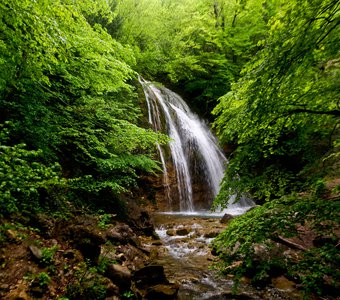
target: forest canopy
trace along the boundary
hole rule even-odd
[[[11,212],[31,207],[41,207],[57,204],[64,196],[52,194],[58,185],[61,193],[66,183],[62,178],[67,178],[67,197],[88,205],[100,205],[99,200],[112,202],[115,197],[133,187],[139,171],[154,171],[160,169],[152,156],[156,143],[163,143],[166,139],[150,130],[137,126],[141,116],[137,103],[136,93],[131,83],[136,74],[132,68],[135,63],[133,51],[112,38],[103,27],[96,23],[92,25],[89,21],[93,14],[103,17],[110,16],[112,12],[106,1],[11,1],[1,1],[0,8],[0,26],[1,30],[0,61],[2,71],[0,75],[0,89],[1,99],[0,120],[2,124],[1,145],[3,155],[1,155],[1,213]],[[41,192],[42,188],[52,192],[47,195]],[[50,169],[52,165],[59,165],[58,169]]]

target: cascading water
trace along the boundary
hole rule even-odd
[[[167,165],[167,161],[172,161],[176,176],[176,182],[172,184],[177,186],[178,202],[178,207],[181,212],[192,212],[201,209],[209,209],[213,199],[217,194],[219,190],[219,186],[224,174],[226,159],[217,144],[217,140],[210,131],[208,126],[195,115],[181,97],[175,93],[163,87],[159,88],[141,78],[139,80],[143,87],[147,104],[149,122],[152,126],[154,130],[167,133],[172,140],[169,144],[170,152],[170,158],[166,157],[164,150],[158,144],[158,148],[163,169],[163,183],[170,208],[173,209],[174,197],[170,187],[171,183]],[[197,185],[205,192],[203,197],[205,203],[198,203],[195,192]],[[249,203],[239,203],[233,204],[232,198],[228,207],[249,206]]]

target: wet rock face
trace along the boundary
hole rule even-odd
[[[168,178],[169,182],[168,183],[170,199],[169,199],[166,188],[164,184],[162,176],[150,176],[145,178],[147,184],[153,191],[153,195],[149,196],[150,199],[154,199],[156,205],[156,209],[160,211],[179,211],[180,209],[178,186],[177,179],[174,167],[172,162],[170,158],[167,163]],[[206,191],[211,189],[207,186],[206,177],[205,173],[200,168],[193,166],[191,177],[192,183],[193,201],[195,210],[200,210],[209,209],[214,198],[212,194]]]

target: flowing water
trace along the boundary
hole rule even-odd
[[[209,209],[213,199],[217,195],[224,172],[227,161],[223,153],[219,147],[215,137],[211,132],[208,126],[195,114],[190,109],[181,97],[175,93],[163,87],[156,87],[155,85],[140,78],[140,82],[143,87],[148,109],[148,118],[149,122],[155,131],[159,131],[168,134],[171,139],[169,144],[170,154],[166,158],[165,151],[162,147],[158,145],[159,154],[163,169],[163,182],[164,190],[169,206],[169,210],[174,210],[174,197],[170,191],[170,185],[176,186],[180,212],[185,212],[189,213],[196,212],[201,209]],[[252,204],[251,200],[243,199],[237,203],[233,203],[234,198],[229,200],[229,209],[241,209],[245,207],[249,208]],[[204,196],[201,196],[206,203],[195,201],[195,185],[204,188]],[[176,175],[176,182],[170,182],[168,168],[168,164],[172,164]]]
[[[181,300],[223,300],[227,299],[231,300],[235,299],[252,300],[302,300],[302,295],[289,284],[282,280],[276,287],[275,285],[262,289],[257,289],[249,284],[249,280],[245,278],[240,284],[236,295],[233,294],[233,281],[231,276],[223,276],[213,269],[214,262],[219,260],[212,255],[210,245],[214,237],[227,226],[221,223],[221,217],[202,214],[160,213],[154,216],[156,231],[162,242],[161,246],[157,243],[151,246],[152,241],[149,241],[148,247],[154,247],[156,254],[152,263],[164,266],[167,279],[171,282],[179,284],[179,291],[176,299]]]

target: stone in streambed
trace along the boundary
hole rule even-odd
[[[163,244],[161,240],[157,240],[153,242],[152,241],[152,245],[157,246],[161,246]]]
[[[175,236],[176,233],[174,229],[170,229],[166,231],[166,234],[169,236]]]
[[[181,228],[176,230],[176,235],[183,236],[188,235],[191,231],[190,229],[186,228]]]
[[[229,222],[235,217],[229,214],[223,214],[225,215],[221,218],[220,223],[225,224],[229,223]]]
[[[173,283],[169,283],[165,275],[164,271],[164,267],[160,265],[150,265],[145,267],[144,267],[135,272],[132,278],[133,285],[133,289],[138,297],[138,299],[153,300],[157,300],[161,299],[164,300],[168,300],[177,299],[177,295],[179,287],[178,285]]]
[[[220,233],[217,231],[211,231],[204,234],[205,239],[206,238],[214,238]]]

